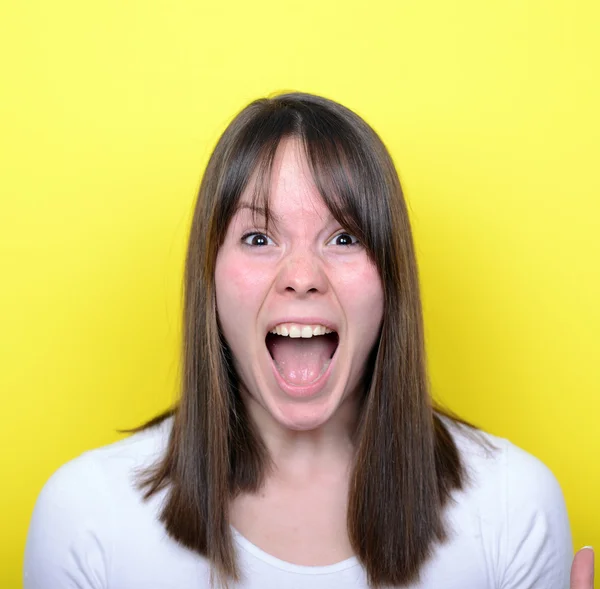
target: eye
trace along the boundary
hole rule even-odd
[[[338,234],[332,239],[330,243],[332,242],[336,245],[345,246],[352,246],[360,244],[357,238],[347,233],[342,232]]]
[[[253,247],[261,247],[269,245],[274,245],[274,242],[268,237],[264,233],[254,232],[245,234],[242,238],[242,242],[246,245]]]

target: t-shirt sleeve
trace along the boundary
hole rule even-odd
[[[36,502],[30,524],[26,543],[24,565],[24,589],[107,589],[107,566],[110,555],[110,547],[107,541],[111,516],[104,482],[92,459],[86,454],[66,464],[53,474],[43,488]]]
[[[506,468],[506,500],[503,542],[505,551],[505,566],[501,589],[568,589],[571,562],[573,557],[573,550],[571,534],[564,497],[558,482],[550,470],[538,459],[508,442],[505,450]]]

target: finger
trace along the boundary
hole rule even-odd
[[[570,589],[594,589],[594,551],[589,547],[585,547],[577,552],[574,558],[571,571],[570,585]]]

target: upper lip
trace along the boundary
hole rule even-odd
[[[337,325],[334,321],[320,317],[311,316],[309,317],[285,317],[270,321],[267,326],[267,334],[278,325],[288,323],[294,323],[306,325],[322,325],[338,333],[339,330]]]

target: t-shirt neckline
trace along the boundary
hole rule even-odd
[[[320,575],[334,573],[350,568],[359,564],[357,557],[353,556],[340,562],[329,565],[313,566],[299,565],[282,560],[264,551],[244,537],[239,531],[232,526],[230,526],[235,540],[242,548],[260,560],[272,566],[288,572],[310,575]]]

